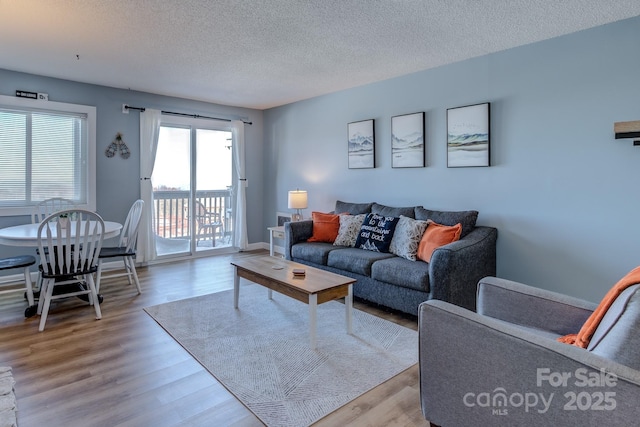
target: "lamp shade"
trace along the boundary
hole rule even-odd
[[[306,209],[308,201],[307,195],[307,191],[303,190],[288,191],[288,209]]]

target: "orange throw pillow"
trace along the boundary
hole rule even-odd
[[[426,230],[419,244],[417,254],[417,258],[426,262],[430,262],[431,257],[435,249],[442,246],[456,241],[460,239],[462,229],[462,225],[459,223],[454,226],[447,226],[439,224],[429,220]]]
[[[335,240],[338,234],[340,223],[338,214],[328,214],[317,212],[312,212],[313,228],[313,232],[312,237],[307,240],[309,242],[322,242],[333,243]]]

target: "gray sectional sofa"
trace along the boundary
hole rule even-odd
[[[420,220],[430,220],[445,225],[462,224],[462,234],[459,240],[435,249],[430,262],[414,261],[388,253],[382,253],[351,247],[339,246],[324,242],[306,242],[313,235],[313,221],[307,220],[285,224],[285,258],[356,279],[353,290],[355,297],[416,316],[419,304],[430,299],[443,300],[471,310],[476,308],[476,286],[479,280],[487,276],[496,276],[496,252],[497,228],[475,225],[478,211],[447,212],[428,210],[421,206],[405,207],[391,207],[373,203],[352,203],[336,201],[335,212],[354,215],[368,213],[397,217],[404,216]]]

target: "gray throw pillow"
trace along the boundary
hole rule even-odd
[[[428,225],[427,221],[414,220],[414,219],[404,216],[400,216],[399,220],[394,232],[389,251],[394,254],[412,261],[416,261],[417,257],[416,256],[421,239]]]
[[[422,207],[415,207],[415,219],[420,220],[431,220],[436,223],[448,226],[453,226],[458,223],[462,224],[461,239],[474,229],[477,221],[478,211],[471,210],[469,211],[435,211],[426,209]]]
[[[340,215],[340,224],[338,234],[332,245],[354,247],[362,224],[367,214],[361,214],[357,215]]]

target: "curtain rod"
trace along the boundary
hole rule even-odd
[[[220,118],[205,116],[194,114],[180,113],[162,110],[161,113],[163,114],[180,116],[184,116],[194,118],[198,118],[218,120],[231,122],[231,119]],[[123,110],[137,110],[143,113],[146,109],[143,107],[132,107],[126,104],[123,104]],[[242,120],[243,123],[247,125],[252,125],[252,122],[249,122]]]

